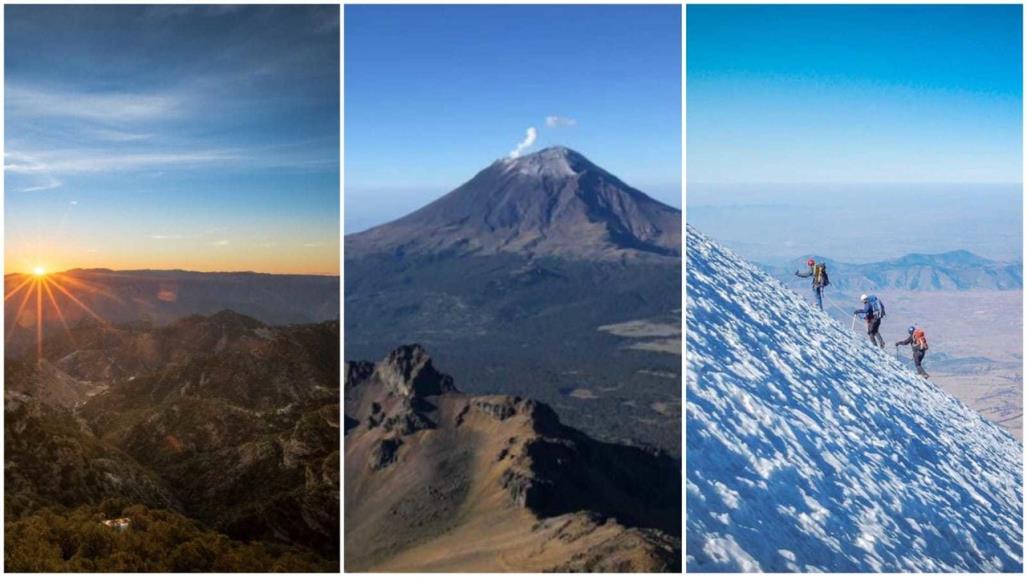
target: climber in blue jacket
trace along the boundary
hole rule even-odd
[[[877,296],[864,294],[860,297],[863,307],[854,311],[854,314],[860,316],[865,319],[867,326],[867,332],[871,343],[884,349],[885,345],[884,339],[879,333],[881,321],[885,315],[885,309],[883,303]]]

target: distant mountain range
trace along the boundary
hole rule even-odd
[[[973,290],[1022,290],[1022,264],[993,261],[963,250],[935,254],[911,254],[895,259],[867,264],[849,264],[818,255],[811,256],[818,262],[826,262],[831,284],[835,289],[857,291],[893,289],[924,291]],[[790,287],[795,280],[794,271],[807,271],[806,261],[810,256],[797,258],[784,266],[760,265],[770,273]]]
[[[50,293],[59,308],[64,322],[72,327],[83,321],[95,322],[90,311],[108,323],[148,322],[157,325],[165,325],[190,315],[209,315],[228,308],[271,325],[321,322],[339,319],[339,276],[265,274],[249,272],[198,272],[179,270],[138,270],[74,269],[65,272],[48,274],[47,280],[51,287],[42,297],[44,324],[58,328],[62,321],[52,308]],[[5,355],[18,354],[35,340],[34,323],[35,301],[22,313],[27,316],[18,319],[20,327],[12,331],[27,290],[34,286],[30,283],[5,301],[6,327],[9,333]],[[5,296],[32,277],[22,274],[9,274],[4,277]]]
[[[346,568],[350,571],[587,571],[650,572],[680,569],[680,466],[666,455],[626,446],[602,443],[561,424],[552,408],[536,401],[504,395],[471,395],[460,393],[451,377],[438,371],[424,349],[416,345],[399,347],[378,363],[350,362],[346,364],[345,400]]]

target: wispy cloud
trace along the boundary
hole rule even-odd
[[[63,184],[60,180],[49,174],[45,174],[41,175],[41,181],[37,184],[31,184],[17,190],[20,192],[36,192],[50,190],[60,187]]]
[[[509,158],[517,158],[522,154],[524,150],[531,146],[537,140],[537,129],[534,127],[529,127],[526,131],[525,137],[509,154]]]
[[[136,93],[111,91],[105,92],[87,92],[7,84],[5,91],[5,100],[9,115],[23,117],[71,118],[115,124],[143,120],[179,117],[184,112],[185,102],[181,95]]]
[[[84,173],[143,170],[164,167],[175,167],[221,164],[243,158],[239,153],[225,150],[205,150],[207,151],[152,153],[112,153],[89,151],[59,151],[51,153],[26,153],[15,151],[6,153],[4,169],[10,173],[19,174]]]
[[[145,17],[155,20],[162,20],[173,18],[200,15],[198,16],[216,17],[237,12],[244,7],[239,5],[222,4],[218,5],[160,5],[148,6],[145,13]]]
[[[552,115],[545,118],[545,127],[551,128],[575,126],[577,125],[577,121],[572,118]]]
[[[215,246],[226,246],[230,244],[230,241],[226,239],[221,240],[214,241],[208,244]]]
[[[94,128],[85,132],[97,139],[116,143],[121,142],[138,142],[152,139],[154,135],[150,133],[142,133],[106,128]]]
[[[321,20],[314,25],[314,34],[322,34],[334,32],[339,29],[340,21],[339,16],[337,11],[330,11],[326,10],[324,19]]]

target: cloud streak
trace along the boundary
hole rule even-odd
[[[181,96],[166,94],[155,94],[124,92],[87,92],[68,90],[45,89],[29,86],[7,84],[5,91],[5,99],[9,115],[25,118],[69,118],[111,124],[173,118],[184,115],[185,101]]]
[[[49,174],[43,174],[41,182],[23,187],[17,190],[19,192],[28,193],[33,192],[37,192],[55,189],[60,187],[63,184],[60,180]]]
[[[534,127],[530,127],[526,130],[526,134],[524,139],[516,145],[515,149],[509,153],[509,158],[518,158],[522,154],[524,150],[531,146],[537,140],[537,129]]]
[[[203,178],[224,170],[259,173],[283,180],[296,173],[329,173],[338,171],[338,133],[330,131],[338,97],[323,89],[328,77],[337,72],[337,41],[308,38],[315,27],[338,27],[338,7],[323,10],[294,7],[192,6],[167,5],[125,10],[58,8],[21,16],[20,59],[16,73],[9,67],[5,86],[6,152],[4,162],[9,192],[38,192],[77,185],[86,178],[125,187],[124,175],[162,177],[162,186],[175,181],[180,173],[190,172],[189,178]],[[195,28],[200,20],[212,29],[196,37],[200,44],[165,55],[161,39],[174,37],[173,31]],[[75,18],[84,14],[112,28],[111,35],[80,37]],[[27,30],[51,21],[65,35],[51,40],[29,35]],[[110,55],[110,61],[88,67],[88,55],[98,49]],[[130,20],[141,28],[125,35],[121,29]],[[259,32],[271,29],[279,31],[269,39]],[[66,59],[52,63],[54,52]],[[127,37],[133,50],[122,49]]]
[[[239,160],[244,158],[236,152],[224,150],[209,150],[205,151],[166,153],[141,153],[113,154],[84,151],[65,151],[50,154],[24,153],[14,151],[7,154],[4,168],[8,173],[16,174],[86,173],[143,170],[167,167],[183,167],[216,164]]]
[[[545,117],[545,126],[549,128],[577,126],[577,121],[572,118],[553,115]]]

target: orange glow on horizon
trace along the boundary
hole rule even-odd
[[[342,238],[319,243],[297,244],[286,241],[272,242],[232,243],[222,246],[186,241],[141,241],[112,247],[84,248],[80,245],[63,243],[55,240],[24,243],[9,238],[5,253],[5,274],[20,273],[39,276],[39,268],[44,276],[75,269],[146,270],[184,270],[196,272],[254,272],[268,274],[302,274],[339,276],[341,268],[340,255]]]
[[[68,299],[102,324],[108,324],[106,320],[96,313],[64,286],[66,284],[84,292],[106,294],[77,279],[73,279],[60,273],[48,273],[38,265],[18,283],[15,288],[5,294],[5,301],[21,293],[21,299],[12,323],[6,328],[5,343],[9,341],[16,330],[35,328],[36,361],[40,364],[43,358],[44,320],[46,309],[44,302],[49,303],[52,313],[56,316],[68,337],[73,339],[69,326],[53,292],[53,288],[65,295]],[[23,318],[28,304],[34,297],[35,303],[35,319]]]

